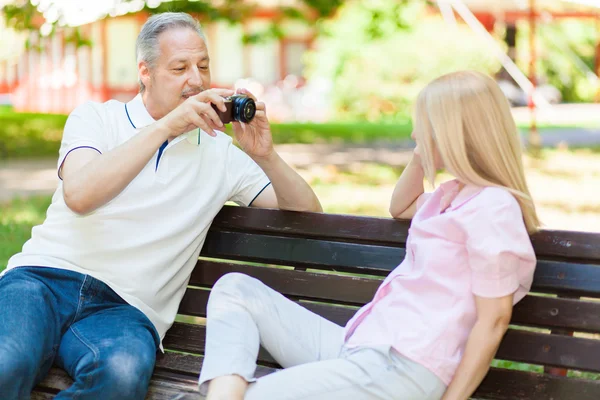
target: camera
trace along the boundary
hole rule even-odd
[[[255,115],[256,111],[256,105],[253,99],[246,95],[238,94],[225,98],[225,105],[228,109],[224,112],[220,111],[214,103],[212,106],[217,113],[221,121],[225,124],[235,121],[240,122],[247,123],[251,122]]]

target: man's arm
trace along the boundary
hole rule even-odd
[[[66,158],[59,173],[63,180],[63,196],[68,207],[76,213],[82,215],[90,212],[109,202],[124,190],[127,185],[136,177],[157,151],[163,142],[167,140],[169,132],[161,123],[155,123],[145,128],[126,142],[105,154],[100,154],[91,148],[81,148],[73,150]]]
[[[262,208],[279,208],[284,210],[322,212],[322,207],[316,195],[304,179],[295,171],[274,151],[267,159],[254,159],[271,181],[271,185],[266,188],[253,202],[251,206]]]
[[[223,109],[225,108],[223,96],[233,95],[233,91],[225,89],[215,89],[205,91],[188,99],[165,117],[143,129],[126,142],[115,148],[102,154],[95,150],[85,147],[77,148],[68,153],[59,171],[59,175],[63,180],[63,193],[66,205],[74,212],[81,215],[89,213],[106,204],[120,194],[143,169],[164,142],[198,127],[215,136],[214,129],[223,126],[211,104],[212,103]]]
[[[265,104],[261,102],[256,102],[256,113],[254,119],[248,124],[234,122],[233,127],[236,138],[242,148],[259,166],[271,181],[271,185],[258,195],[251,205],[263,208],[277,208],[295,211],[303,211],[322,212],[322,207],[317,197],[306,181],[285,162],[274,149],[270,127],[266,114]],[[242,93],[256,100],[250,92],[241,88],[237,93]]]

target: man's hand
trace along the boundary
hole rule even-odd
[[[232,123],[236,139],[244,151],[253,158],[265,159],[272,155],[273,151],[273,141],[269,122],[266,115],[266,109],[265,104],[261,102],[257,102],[256,98],[246,89],[238,89],[237,93],[246,95],[253,99],[256,103],[256,112],[255,116],[251,122],[247,124],[236,122]]]
[[[169,133],[169,140],[195,129],[200,128],[212,136],[216,136],[215,129],[223,129],[223,124],[218,115],[211,105],[214,104],[222,111],[226,111],[226,107],[223,99],[234,94],[234,90],[224,89],[209,89],[189,98],[160,120],[159,122],[164,125]]]

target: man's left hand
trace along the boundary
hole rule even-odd
[[[247,89],[238,89],[236,93],[246,95],[252,98],[256,104],[256,114],[250,123],[232,122],[235,137],[242,148],[248,155],[254,158],[268,158],[273,152],[273,141],[269,122],[266,115],[266,108],[264,102],[257,102],[256,98]]]

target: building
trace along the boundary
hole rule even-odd
[[[135,42],[141,27],[149,15],[143,11],[130,14],[106,18],[79,25],[77,30],[72,27],[60,28],[54,35],[44,36],[38,31],[29,33],[26,39],[27,44],[17,57],[0,59],[0,93],[10,93],[10,101],[16,110],[33,112],[68,113],[77,105],[88,99],[103,101],[113,98],[125,101],[133,97],[138,91]],[[283,37],[251,45],[243,45],[241,36],[268,29],[278,12],[276,8],[266,6],[256,10],[253,15],[241,24],[233,25],[226,22],[202,24],[207,37],[211,60],[212,85],[222,87],[233,87],[240,78],[248,77],[265,86],[272,85],[290,75],[301,77],[303,72],[302,56],[309,47],[314,37],[314,29],[300,21],[287,21],[280,26],[284,33]],[[16,34],[13,38],[5,42],[19,41]]]
[[[43,36],[44,26],[38,31],[30,33],[26,39],[28,46],[23,46],[24,38],[11,32],[11,37],[2,37],[3,46],[0,50],[0,97],[10,95],[10,102],[17,111],[68,113],[77,105],[88,99],[103,101],[113,98],[125,101],[133,97],[138,91],[135,40],[148,14],[134,9],[143,6],[143,0],[133,0],[114,10],[113,15],[102,19],[96,18],[102,10],[90,10],[83,19],[73,17],[69,25],[78,26],[78,30],[72,27],[61,28],[52,36]],[[310,47],[316,33],[314,27],[301,22],[287,21],[280,25],[284,37],[253,45],[243,45],[241,36],[267,29],[279,15],[280,6],[292,3],[297,0],[258,0],[259,5],[252,15],[241,24],[233,25],[224,22],[204,23],[203,27],[207,35],[210,54],[213,86],[233,87],[240,78],[250,78],[262,88],[272,87],[286,78],[295,85],[302,81],[303,69],[303,55]],[[499,24],[505,25],[510,57],[514,57],[514,39],[518,20],[565,18],[592,18],[600,22],[600,8],[579,5],[594,0],[461,0],[489,33]],[[438,0],[438,6],[432,12],[441,12],[445,19],[459,20],[449,6],[455,0]],[[101,7],[103,1],[89,2],[85,7]],[[600,68],[600,43],[599,39],[597,62],[596,73]],[[532,3],[542,11],[529,12]],[[11,52],[17,56],[6,55],[2,52]]]

